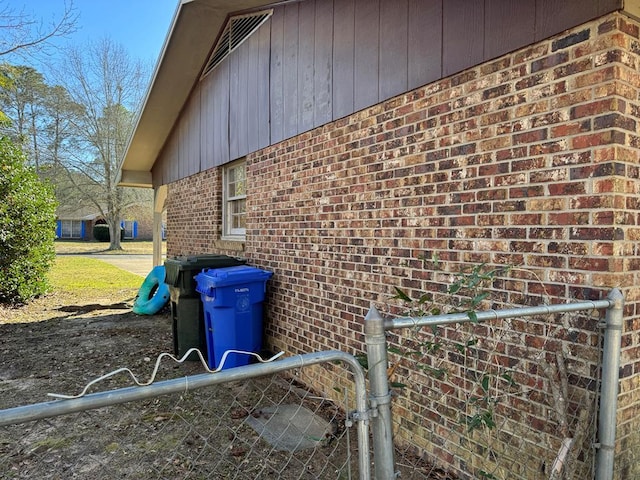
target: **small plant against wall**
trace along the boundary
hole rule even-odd
[[[482,304],[490,302],[491,289],[496,278],[506,274],[510,270],[510,266],[493,268],[483,263],[472,265],[450,274],[451,282],[442,295],[429,292],[421,292],[414,296],[400,287],[394,287],[395,293],[392,299],[400,302],[404,315],[414,317],[454,313],[466,313],[472,323],[458,325],[452,328],[434,327],[426,336],[418,329],[401,345],[390,348],[390,352],[399,356],[417,359],[416,365],[418,369],[442,381],[449,374],[443,360],[453,360],[454,364],[468,366],[471,359],[475,359],[473,369],[467,369],[466,374],[473,386],[467,400],[465,409],[461,412],[458,421],[470,432],[479,429],[493,429],[496,425],[494,417],[495,406],[500,402],[500,388],[517,388],[518,384],[510,375],[508,371],[499,372],[488,363],[480,359],[481,351],[477,348],[484,328],[478,329],[477,311]],[[437,256],[429,258],[423,256],[418,258],[432,270],[442,273],[441,264]],[[397,361],[388,371],[392,376],[401,362]],[[392,386],[403,387],[402,383],[392,382]]]
[[[396,427],[433,440],[421,447],[423,452],[432,457],[451,455],[460,462],[459,469],[486,479],[530,478],[532,470],[544,478],[572,478],[568,472],[590,467],[576,464],[591,426],[585,422],[593,410],[593,396],[589,391],[572,388],[566,366],[570,353],[567,341],[571,320],[566,316],[523,320],[513,319],[479,323],[476,312],[493,308],[496,303],[503,304],[501,296],[497,298],[495,285],[501,284],[518,267],[489,265],[482,263],[469,265],[454,272],[446,272],[438,258],[421,257],[421,263],[433,277],[447,282],[435,292],[412,290],[395,286],[389,309],[400,316],[413,318],[464,312],[470,321],[422,328],[404,329],[402,333],[388,332],[390,366],[387,371],[395,396],[394,408],[414,420],[400,419]],[[523,472],[521,477],[513,474],[518,471]]]

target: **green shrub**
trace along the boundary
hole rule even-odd
[[[96,224],[93,228],[93,235],[94,239],[100,242],[110,242],[110,234],[108,225],[104,224]],[[120,237],[121,241],[124,240],[125,231],[124,228],[120,228]]]
[[[96,224],[93,228],[93,235],[94,239],[100,242],[110,242],[110,236],[109,229],[108,225],[104,224]]]
[[[55,258],[54,242],[55,236],[55,218],[56,201],[51,185],[40,180],[34,170],[26,165],[26,158],[21,149],[3,136],[0,140],[0,216],[0,303],[24,303],[33,298],[46,292],[48,288],[47,274]]]

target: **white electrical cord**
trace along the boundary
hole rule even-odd
[[[197,353],[200,360],[206,371],[210,373],[216,373],[224,368],[224,364],[227,358],[228,354],[233,353],[244,354],[254,356],[260,363],[268,363],[275,360],[284,354],[284,350],[267,359],[263,359],[259,354],[252,352],[236,350],[228,350],[224,352],[219,365],[215,370],[211,370],[208,366],[201,352],[196,348],[191,348],[179,359],[168,353],[161,353],[157,358],[153,372],[148,382],[140,382],[134,374],[129,368],[123,367],[106,374],[93,380],[87,384],[80,394],[74,395],[69,395],[50,393],[47,394],[48,396],[60,399],[74,399],[83,397],[92,385],[118,374],[124,372],[128,373],[137,386],[147,386],[153,383],[163,357],[168,357],[178,363],[183,363],[191,353]]]

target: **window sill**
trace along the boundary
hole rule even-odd
[[[245,248],[245,240],[237,237],[224,237],[219,240],[215,241],[214,245],[218,249],[231,251],[244,252]]]
[[[223,236],[222,235],[221,240],[225,241],[238,242],[245,242],[246,240],[246,236],[242,236],[236,235],[238,236]]]

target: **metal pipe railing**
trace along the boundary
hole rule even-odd
[[[368,376],[370,384],[370,398],[372,410],[377,413],[372,417],[372,430],[374,461],[375,466],[374,471],[376,480],[387,480],[395,478],[394,443],[393,444],[391,409],[391,396],[387,374],[388,361],[387,356],[387,349],[383,318],[373,305],[365,318],[365,340],[367,349],[368,369]]]
[[[605,300],[578,302],[574,303],[551,305],[545,305],[498,310],[489,310],[475,313],[476,318],[473,321],[466,312],[418,317],[398,317],[385,320],[384,324],[386,330],[416,327],[445,325],[470,322],[474,321],[481,322],[492,320],[559,313],[609,308],[613,303],[610,299]]]
[[[619,387],[619,374],[622,330],[623,326],[623,313],[624,297],[620,290],[615,289],[610,292],[608,298],[613,304],[607,311],[603,326],[605,330],[604,335],[602,369],[600,393],[600,404],[598,422],[598,435],[595,480],[612,480],[614,471],[615,446],[617,419],[617,402]]]

